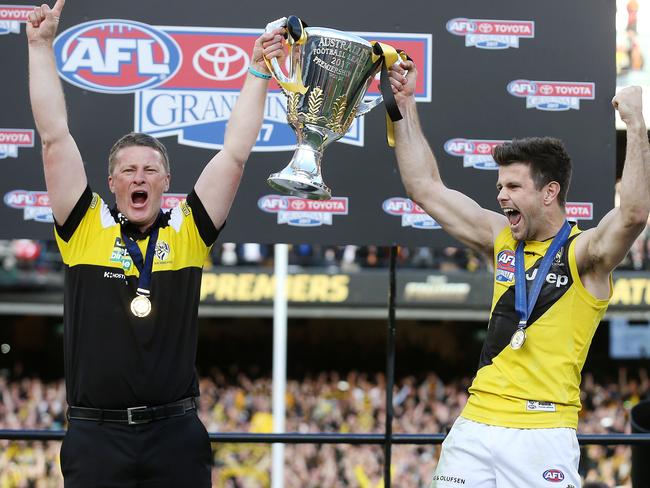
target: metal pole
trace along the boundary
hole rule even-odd
[[[273,375],[272,386],[273,433],[284,433],[285,429],[286,358],[287,340],[287,298],[286,287],[288,271],[288,244],[275,244],[274,250],[275,286],[273,331]],[[272,488],[284,488],[284,443],[274,443],[272,447]]]
[[[391,478],[390,471],[391,467],[392,437],[393,405],[393,393],[395,366],[395,345],[396,325],[395,318],[396,272],[395,274],[397,247],[391,245],[390,252],[388,311],[387,355],[386,370],[386,408],[385,431],[384,458],[384,488],[390,488],[391,484]]]

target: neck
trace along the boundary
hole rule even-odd
[[[566,219],[565,209],[560,207],[559,207],[557,211],[547,213],[549,214],[543,218],[542,224],[531,238],[531,240],[539,241],[543,241],[551,238],[558,234]]]

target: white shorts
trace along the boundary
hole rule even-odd
[[[508,428],[478,423],[459,416],[443,443],[441,456],[431,484],[431,488],[458,488],[462,487],[481,488],[579,488],[581,484],[578,468],[580,451],[575,430],[570,428],[551,428],[529,429]]]

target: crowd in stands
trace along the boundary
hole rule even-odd
[[[344,375],[328,372],[287,381],[286,432],[382,433],[384,428],[385,410],[383,374],[370,375],[354,371]],[[290,488],[350,487],[379,488],[383,486],[383,449],[379,446],[332,444],[297,444],[285,446],[285,487]],[[215,370],[201,378],[200,417],[210,432],[251,432],[264,433],[272,431],[271,400],[271,380],[267,377],[254,378],[233,368],[227,373]],[[468,378],[444,382],[432,372],[422,377],[406,377],[397,382],[394,392],[395,418],[393,428],[395,433],[428,433],[447,432],[467,400]],[[645,370],[629,374],[622,368],[617,379],[597,382],[589,372],[584,375],[582,390],[582,408],[579,431],[583,433],[630,433],[629,411],[637,402],[650,398],[650,382]],[[65,393],[62,380],[46,384],[37,378],[0,378],[0,429],[65,429]],[[62,486],[58,455],[60,443],[0,441],[0,488],[58,488]],[[217,488],[254,488],[270,486],[271,447],[264,444],[213,444],[213,485]],[[582,449],[580,472],[585,481],[612,488],[630,486],[631,456],[629,446],[587,446]],[[428,486],[439,454],[439,447],[394,445],[392,457],[392,485],[404,488]]]

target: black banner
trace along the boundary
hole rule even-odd
[[[115,0],[111,2],[69,2],[64,10],[55,47],[59,71],[67,97],[70,129],[80,148],[93,189],[111,201],[106,182],[108,149],[120,135],[135,130],[156,134],[168,147],[172,163],[171,195],[163,202],[168,207],[189,192],[204,165],[221,145],[229,113],[241,87],[253,41],[269,21],[294,13],[313,25],[345,30],[407,50],[417,63],[420,74],[417,97],[422,123],[447,184],[472,196],[482,205],[496,210],[496,173],[489,153],[494,144],[517,137],[547,135],[563,138],[574,161],[574,172],[568,213],[590,228],[612,207],[615,164],[614,114],[610,103],[615,87],[614,52],[614,3],[608,0],[589,0],[533,2],[464,0],[396,5],[383,0],[371,4],[343,2],[284,2],[280,8],[272,2],[251,1],[245,8],[228,8],[223,4],[190,0],[178,3]],[[257,147],[249,162],[222,240],[235,242],[428,245],[450,243],[451,239],[406,198],[398,175],[393,150],[387,147],[383,104],[355,123],[343,140],[327,148],[323,158],[323,177],[334,193],[330,202],[303,201],[280,196],[265,184],[269,174],[283,168],[290,161],[295,137],[287,122],[285,101],[276,84],[272,86]],[[25,29],[26,1],[0,7],[0,50],[3,67],[0,120],[0,193],[2,197],[0,238],[52,238],[52,225],[42,171],[38,139],[29,107]],[[368,95],[377,96],[375,83]]]

